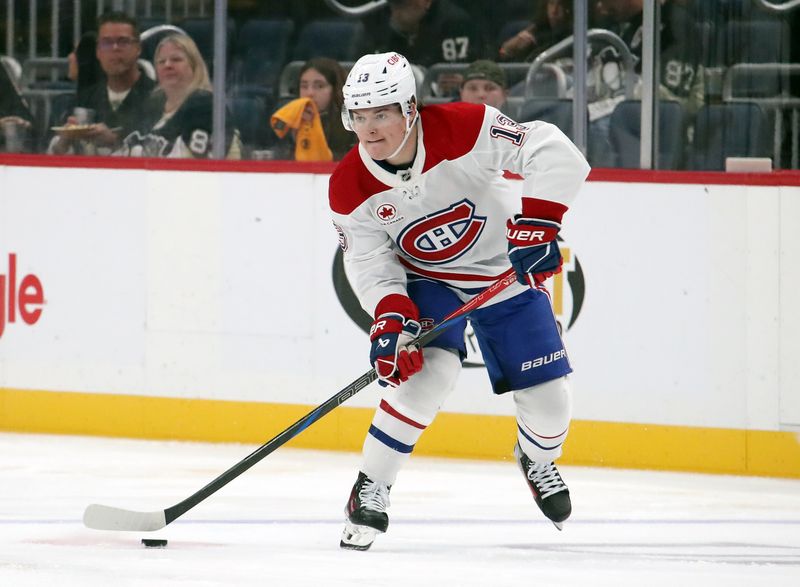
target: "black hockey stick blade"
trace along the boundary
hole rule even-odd
[[[162,511],[143,512],[95,504],[89,505],[84,512],[83,521],[87,528],[102,530],[129,531],[153,531],[161,529],[188,511],[260,461],[377,379],[375,369],[371,369],[273,438],[264,444],[198,491],[184,500]],[[423,333],[417,341],[423,347],[459,319],[463,319],[470,313],[494,297],[517,280],[513,268],[503,273],[498,280],[448,316],[430,330]]]

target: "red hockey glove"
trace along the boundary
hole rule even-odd
[[[531,198],[523,198],[523,215],[517,215],[514,219],[507,222],[508,255],[520,283],[533,287],[560,272],[563,261],[556,237],[561,227],[561,219],[567,208],[559,203]]]
[[[370,360],[376,371],[381,385],[396,387],[421,370],[423,363],[422,349],[417,345],[411,344],[421,333],[418,308],[409,297],[398,294],[392,294],[383,298],[376,308],[375,319],[370,330],[371,349]]]

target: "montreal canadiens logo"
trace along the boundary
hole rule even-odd
[[[407,226],[397,238],[398,246],[410,257],[428,264],[442,264],[455,260],[469,250],[477,241],[486,223],[486,217],[475,215],[475,204],[465,199],[447,208],[429,215]]]

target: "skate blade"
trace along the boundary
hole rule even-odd
[[[340,541],[340,547],[344,549],[356,550],[361,551],[365,551],[369,549],[378,533],[376,529],[368,526],[358,525],[347,521]]]

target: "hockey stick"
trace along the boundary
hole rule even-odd
[[[356,394],[378,378],[375,371],[371,369],[302,418],[260,447],[198,491],[184,500],[164,510],[149,512],[134,511],[97,504],[90,504],[84,512],[83,521],[86,527],[99,530],[134,531],[153,531],[161,529],[185,513],[242,474],[275,450],[289,441],[338,406]],[[432,329],[422,334],[417,341],[423,346],[430,342],[444,330],[457,320],[463,318],[515,282],[516,279],[513,268],[503,273],[498,280],[445,318]]]

